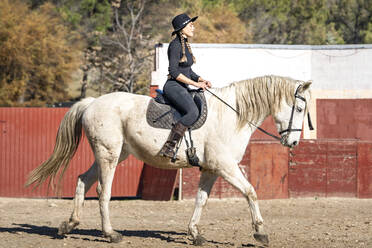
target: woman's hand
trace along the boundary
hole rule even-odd
[[[199,77],[198,84],[200,84],[196,87],[202,88],[204,91],[207,87],[209,88],[213,87],[212,86],[211,82],[203,79],[204,78]]]
[[[199,81],[199,82],[196,83],[195,86],[204,90],[208,87],[206,83],[204,82]]]

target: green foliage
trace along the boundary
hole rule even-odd
[[[65,100],[69,97],[66,89],[71,77],[72,72],[76,70],[78,63],[79,46],[74,42],[74,36],[63,24],[53,5],[48,3],[35,10],[30,11],[27,5],[20,1],[0,0],[0,105],[3,106],[36,106]]]
[[[370,42],[371,31],[372,15],[372,0],[329,0],[332,4],[330,9],[331,13],[330,21],[335,22],[335,28],[342,36],[346,43],[351,44],[357,44],[361,43]],[[369,41],[366,40],[367,37]]]
[[[267,1],[269,0],[258,1],[248,0],[250,1],[234,0],[234,5],[243,20],[252,22],[250,26],[253,32],[253,38],[255,43],[290,44],[342,44],[343,40],[341,36],[335,29],[334,23],[329,21],[329,17],[330,13],[327,0],[307,0],[301,1],[293,0],[289,0]]]
[[[106,32],[111,25],[112,12],[111,5],[108,0],[82,0],[78,1],[72,0],[66,0],[58,4],[57,6],[63,18],[75,28],[81,27],[85,32],[94,32],[92,31]]]
[[[119,18],[123,25],[129,28],[132,18],[128,7],[137,5],[141,0],[48,0],[0,0],[0,105],[38,105],[59,100],[68,100],[67,85],[72,75],[77,73],[79,62],[78,55],[84,52],[86,72],[92,69],[95,79],[101,70],[111,68],[110,83],[100,80],[97,92],[101,94],[107,92],[112,84],[121,80],[134,82],[133,91],[146,95],[149,83],[151,66],[146,63],[146,68],[138,67],[133,61],[140,63],[142,59],[151,55],[153,44],[160,42],[170,42],[172,29],[171,20],[175,15],[185,12],[192,16],[200,16],[195,24],[196,32],[192,42],[213,43],[255,43],[278,44],[341,44],[372,43],[372,0],[238,0],[147,0],[140,25],[135,28],[129,51],[130,56],[125,55],[117,43],[126,44],[125,39],[121,39],[122,32],[117,27],[112,6],[119,6]],[[105,44],[99,43],[104,39],[108,40],[110,49]],[[135,75],[125,72],[129,68]],[[79,40],[88,46],[79,45]],[[91,51],[87,59],[87,50]],[[78,88],[76,82],[74,88]]]
[[[206,43],[252,43],[251,34],[248,29],[248,25],[239,19],[238,14],[228,1],[220,0],[213,1],[207,0],[184,0],[181,9],[178,9],[177,13],[186,12],[193,16],[199,16],[198,20],[195,22],[196,30],[195,35],[192,40],[193,42]]]

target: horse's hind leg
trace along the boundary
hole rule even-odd
[[[62,222],[59,228],[58,234],[63,235],[68,233],[72,231],[80,222],[80,217],[84,201],[85,195],[90,188],[98,179],[97,163],[95,161],[90,168],[83,174],[78,177],[77,183],[74,200],[74,208],[69,221]]]
[[[119,233],[114,231],[111,224],[109,214],[109,203],[111,196],[111,189],[114,176],[117,165],[122,156],[119,160],[120,151],[122,147],[119,144],[123,142],[112,142],[114,143],[104,145],[100,144],[96,144],[95,148],[94,148],[96,160],[98,164],[98,178],[99,184],[97,190],[99,197],[99,203],[101,216],[102,226],[103,235],[108,238],[112,242],[116,243],[122,241],[122,235]]]
[[[247,180],[244,176],[240,169],[238,165],[231,165],[233,166],[226,167],[226,169],[221,170],[221,176],[227,181],[241,192],[246,198],[249,204],[251,213],[253,229],[255,230],[254,237],[255,239],[265,245],[268,245],[269,242],[267,234],[265,234],[263,226],[263,219],[260,212],[257,199],[257,195],[253,187]]]
[[[58,234],[62,235],[70,233],[80,222],[81,213],[83,208],[83,204],[85,199],[86,194],[94,183],[98,180],[98,167],[95,161],[90,168],[83,174],[78,177],[74,200],[74,207],[70,219],[61,223],[59,227]],[[128,152],[123,150],[119,160],[120,162],[124,160],[128,157]],[[102,190],[100,184],[98,184],[97,189],[97,194],[100,195]]]
[[[197,194],[195,202],[195,206],[193,214],[189,224],[189,232],[192,236],[194,245],[202,245],[205,240],[199,233],[199,231],[197,227],[198,222],[199,223],[202,212],[203,207],[205,206],[211,190],[218,176],[209,172],[205,171],[203,171],[201,175]]]

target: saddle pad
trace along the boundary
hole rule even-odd
[[[167,104],[162,104],[157,102],[153,99],[151,99],[148,106],[146,115],[147,123],[151,126],[157,128],[167,129],[171,129],[173,125],[177,122],[181,115],[176,109]],[[207,116],[207,106],[205,97],[203,92],[191,92],[192,95],[199,109],[200,114],[196,122],[192,125],[191,130],[195,130],[201,127],[205,123]]]

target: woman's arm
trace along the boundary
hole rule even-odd
[[[199,79],[201,77],[198,75],[190,68],[191,79],[197,82],[200,81]]]
[[[198,88],[202,88],[204,91],[207,87],[210,88],[212,86],[210,82],[205,80],[200,77],[199,76],[198,82],[194,81],[195,80],[190,79],[181,73],[180,73],[176,80],[186,84],[192,85]]]

